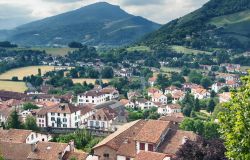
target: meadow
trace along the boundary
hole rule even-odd
[[[183,46],[174,45],[170,47],[174,50],[174,51],[178,53],[191,54],[198,54],[202,53],[211,54],[211,52],[204,51],[200,50],[198,50],[187,48]]]
[[[38,70],[39,68],[41,69],[41,73],[43,74],[49,71],[50,71],[54,70],[54,66],[30,66],[28,67],[24,67],[10,70],[0,75],[0,79],[3,80],[11,80],[13,76],[17,76],[20,81],[21,79],[22,81],[23,77],[33,75],[31,74],[36,75],[38,74]]]
[[[91,84],[89,83],[95,84],[96,79],[81,78],[80,78],[76,79],[72,79],[74,83],[82,83],[80,84],[84,83],[85,80],[87,84]],[[103,83],[107,83],[111,81],[111,79],[102,79]]]
[[[0,81],[0,90],[3,90],[10,91],[23,93],[27,88],[24,82],[20,82],[8,81]]]

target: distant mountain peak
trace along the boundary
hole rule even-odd
[[[99,2],[71,11],[47,18],[29,23],[18,27],[13,31],[7,39],[21,45],[50,45],[57,44],[66,45],[72,41],[78,41],[86,44],[95,45],[125,45],[131,43],[140,38],[140,37],[157,29],[161,26],[160,25],[144,18],[139,18],[126,12],[116,5],[110,4],[106,2]]]

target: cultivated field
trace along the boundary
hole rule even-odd
[[[3,79],[6,80],[10,80],[13,76],[17,76],[20,81],[21,79],[22,81],[23,77],[33,75],[31,74],[36,75],[38,74],[38,70],[40,67],[42,74],[43,74],[49,71],[50,71],[54,70],[54,66],[28,66],[30,67],[25,67],[21,68],[13,69],[4,73],[0,75],[0,79],[3,80]]]
[[[210,52],[198,50],[187,48],[183,46],[180,46],[174,45],[170,47],[172,48],[172,49],[178,53],[191,54],[197,54],[201,53],[212,54]]]
[[[17,92],[21,92],[21,93],[25,91],[27,88],[24,82],[20,82],[8,81],[0,81],[0,90],[3,90]]]
[[[91,84],[89,83],[95,84],[96,79],[90,79],[84,78],[80,78],[78,79],[72,79],[74,83],[82,83],[80,84],[84,83],[85,80],[87,82],[85,83]],[[107,83],[111,81],[111,79],[102,79],[103,83]]]

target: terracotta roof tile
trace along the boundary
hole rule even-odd
[[[28,157],[28,159],[32,159],[47,160],[57,160],[60,152],[64,152],[64,151],[68,145],[69,144],[63,143],[47,142],[38,142],[35,151],[30,153]]]
[[[32,132],[31,130],[11,129],[9,130],[0,130],[0,136],[1,134],[0,141],[10,142],[17,143],[26,143],[27,136],[28,137]]]
[[[169,156],[167,155],[162,153],[152,152],[141,151],[136,155],[135,160],[165,160],[163,159]]]
[[[185,141],[185,139],[195,140],[199,137],[196,134],[190,131],[186,131],[170,129],[164,142],[163,142],[159,148],[160,151],[167,154],[174,154],[178,151],[180,147]]]
[[[163,133],[170,127],[171,123],[171,122],[166,121],[154,120],[148,120],[141,130],[137,135],[135,138],[135,140],[143,142],[154,143],[158,143]]]

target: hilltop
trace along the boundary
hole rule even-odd
[[[96,45],[115,45],[128,44],[133,42],[142,36],[153,31],[154,31],[160,27],[160,25],[143,18],[129,14],[123,10],[118,6],[112,5],[108,3],[104,2],[100,2],[77,9],[73,11],[68,12],[26,24],[18,27],[13,30],[8,32],[7,40],[23,45],[52,45],[54,44],[65,45],[72,41],[77,41],[81,42],[85,44]]]
[[[152,47],[163,47],[171,45],[176,45],[183,46],[196,49],[205,50],[210,50],[215,48],[232,49],[236,49],[245,50],[250,49],[250,0],[211,0],[201,8],[183,17],[174,20],[168,23],[162,27],[158,30],[144,37],[139,43],[149,45]]]

